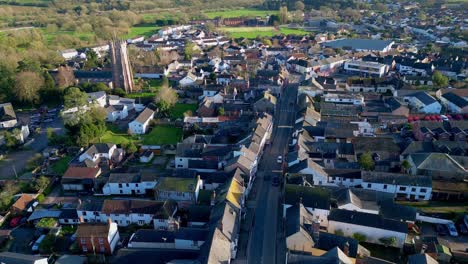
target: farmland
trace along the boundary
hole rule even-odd
[[[270,15],[277,15],[278,11],[269,10],[247,9],[237,9],[239,10],[234,10],[214,11],[204,12],[204,13],[208,18],[212,19],[216,17],[226,18],[241,17],[254,17],[258,16],[263,17]]]
[[[252,39],[258,37],[268,37],[276,35],[284,34],[286,35],[290,34],[305,35],[309,33],[303,30],[284,28],[282,27],[278,29],[273,27],[221,27],[217,30],[227,33],[230,37],[237,38],[243,37]]]

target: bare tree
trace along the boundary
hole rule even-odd
[[[40,88],[44,85],[44,80],[42,76],[35,72],[29,71],[25,71],[17,74],[14,92],[18,100],[25,102],[34,103],[39,100],[39,92]]]
[[[71,86],[75,84],[75,77],[73,71],[70,67],[66,66],[62,66],[58,68],[57,78],[56,76],[57,83],[60,88],[65,88]]]

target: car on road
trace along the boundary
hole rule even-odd
[[[454,224],[453,223],[450,223],[446,224],[446,226],[449,232],[450,236],[452,236],[457,237],[458,235],[457,229],[456,228]]]
[[[437,234],[441,236],[445,236],[448,235],[448,231],[445,225],[441,224],[437,224],[436,228]]]
[[[281,164],[283,162],[283,158],[281,155],[277,157],[277,163]]]
[[[279,181],[279,177],[278,176],[274,176],[272,180],[272,185],[276,187],[279,186],[280,182]]]

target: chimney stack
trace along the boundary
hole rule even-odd
[[[79,218],[79,222],[82,223],[84,223],[84,219],[83,216],[80,216]]]
[[[210,205],[213,206],[215,205],[216,197],[216,192],[217,191],[213,190],[211,198]]]

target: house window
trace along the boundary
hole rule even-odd
[[[416,188],[412,187],[414,188],[411,188],[412,193],[413,192],[416,192]]]
[[[119,190],[120,194],[123,194],[123,190]]]
[[[143,225],[144,223],[144,221],[143,220],[139,220],[138,223],[139,225]]]
[[[383,186],[383,189],[387,189],[387,185],[385,183]]]
[[[115,214],[115,217],[119,217],[119,214]]]
[[[421,188],[420,191],[420,192],[425,193],[426,193],[427,190],[425,188]]]
[[[138,187],[138,183],[136,183],[135,186]]]
[[[368,188],[371,188],[372,186],[371,182],[370,184],[369,182],[367,185]]]
[[[143,214],[138,214],[139,217],[143,217],[145,215]]]
[[[180,165],[180,164],[176,166],[179,168],[183,167],[183,165]]]
[[[64,219],[64,222],[67,223],[70,221],[68,219]]]
[[[140,190],[137,190],[137,193],[140,193]]]
[[[82,244],[86,244],[86,239],[85,238],[81,238],[80,240]]]
[[[424,199],[426,197],[423,195],[419,195],[419,199]]]
[[[334,181],[336,177],[332,177],[333,182]]]
[[[86,216],[86,211],[83,211],[82,214],[84,216]]]
[[[125,222],[128,224],[130,224],[130,221],[128,220]]]
[[[354,178],[353,180],[351,177],[350,182],[354,182]]]
[[[126,183],[126,187],[129,187],[129,185],[130,184]]]
[[[406,187],[399,187],[399,190],[402,191],[406,191]]]
[[[119,183],[118,186],[120,188],[122,188],[122,184]]]
[[[83,252],[87,252],[87,247],[84,245],[82,245],[82,250]]]
[[[99,212],[93,212],[94,216],[99,216]]]

